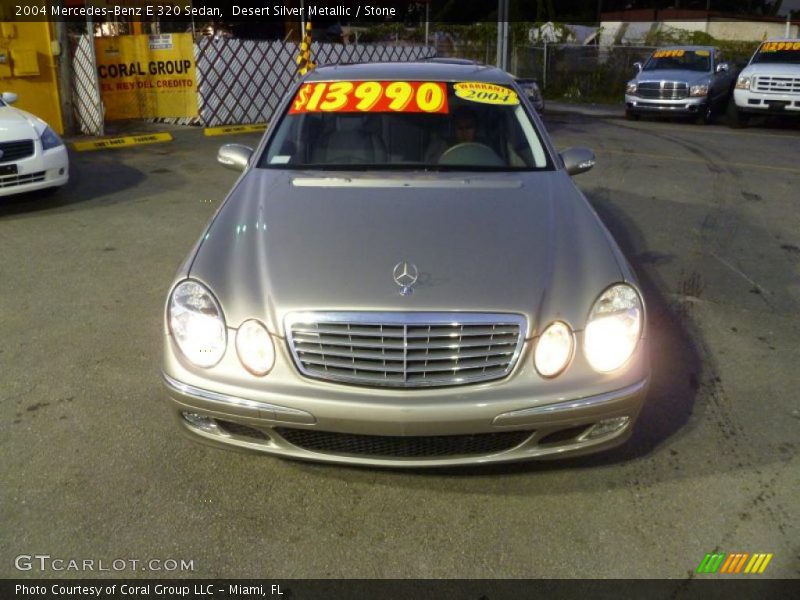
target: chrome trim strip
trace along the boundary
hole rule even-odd
[[[608,402],[635,395],[645,389],[649,383],[649,379],[646,379],[625,388],[602,394],[569,401],[565,401],[546,405],[504,413],[495,417],[495,420],[501,418],[523,418],[531,416],[550,415],[577,410],[591,408]]]
[[[281,416],[291,416],[313,418],[312,414],[300,410],[251,400],[226,394],[219,393],[189,385],[174,379],[162,371],[162,378],[166,386],[171,390],[184,395],[200,399],[232,406],[240,406],[274,412],[277,420],[281,420]]]
[[[479,179],[447,179],[443,180],[402,178],[318,177],[297,177],[292,179],[292,186],[297,187],[326,187],[381,188],[459,188],[482,189],[516,189],[521,188],[523,184],[520,180]]]
[[[369,387],[386,387],[400,389],[453,386],[491,381],[505,377],[512,372],[516,365],[526,340],[527,322],[524,316],[512,313],[413,312],[363,312],[311,311],[291,313],[285,316],[284,323],[287,343],[296,367],[302,375],[313,379]],[[404,358],[404,381],[393,381],[369,380],[357,377],[332,374],[324,376],[316,372],[307,370],[297,352],[294,341],[294,326],[303,323],[315,324],[322,323],[354,323],[376,326],[398,326],[404,328],[403,346]],[[406,333],[408,327],[419,326],[453,326],[478,324],[512,324],[518,327],[518,337],[507,368],[500,373],[495,373],[488,376],[484,374],[468,377],[429,378],[423,381],[408,382],[405,376],[405,367],[409,342]]]

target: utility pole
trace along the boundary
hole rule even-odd
[[[497,20],[498,24],[497,43],[497,51],[496,66],[501,69],[507,70],[508,41],[509,0],[498,0],[498,15]]]
[[[61,114],[64,131],[68,136],[76,133],[72,91],[72,81],[73,77],[72,64],[70,53],[69,40],[66,24],[63,20],[56,20],[53,25],[54,29],[54,43],[51,50],[58,50],[57,61],[58,66],[56,74],[58,80]],[[51,4],[60,9],[63,4],[63,0],[52,0]]]

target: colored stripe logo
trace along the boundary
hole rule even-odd
[[[763,574],[767,566],[773,557],[773,553],[756,553],[752,554],[748,553],[710,553],[705,555],[697,570],[697,573],[714,574]]]

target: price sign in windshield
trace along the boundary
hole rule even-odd
[[[291,105],[289,113],[294,114],[314,112],[405,112],[448,113],[448,106],[446,85],[442,82],[376,81],[338,81],[334,82],[318,82],[305,84],[298,91]]]
[[[653,58],[659,58],[680,57],[684,56],[686,50],[678,49],[673,50],[658,50],[653,53]]]
[[[792,42],[768,42],[763,44],[760,49],[760,52],[773,52],[789,50],[800,51],[800,42]]]

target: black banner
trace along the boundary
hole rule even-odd
[[[800,597],[800,580],[784,580],[756,579],[751,575],[737,578],[720,577],[682,580],[383,580],[300,580],[278,579],[243,580],[116,580],[112,579],[54,580],[4,580],[0,585],[0,595],[4,600],[15,599],[78,600],[97,598],[104,600],[144,600],[164,598],[185,598],[195,600],[220,600],[224,599],[251,600],[267,598],[273,600],[339,599],[414,600],[508,600],[582,598],[616,600],[622,598],[724,600],[763,599]]]
[[[183,0],[0,0],[0,21],[58,21],[83,22],[87,20],[115,22],[132,20],[178,22],[235,22],[284,23],[291,20],[360,25],[379,23],[395,23],[413,27],[427,21],[442,23],[496,23],[500,0]],[[786,20],[786,10],[766,14],[756,8],[757,3],[732,3],[720,0],[692,4],[690,8],[672,7],[664,8],[668,3],[657,0],[642,0],[633,4],[624,0],[560,0],[556,2],[537,2],[520,0],[508,3],[509,9],[503,12],[508,22],[560,22],[598,24],[602,21],[706,20],[710,18],[748,19],[781,22]]]

